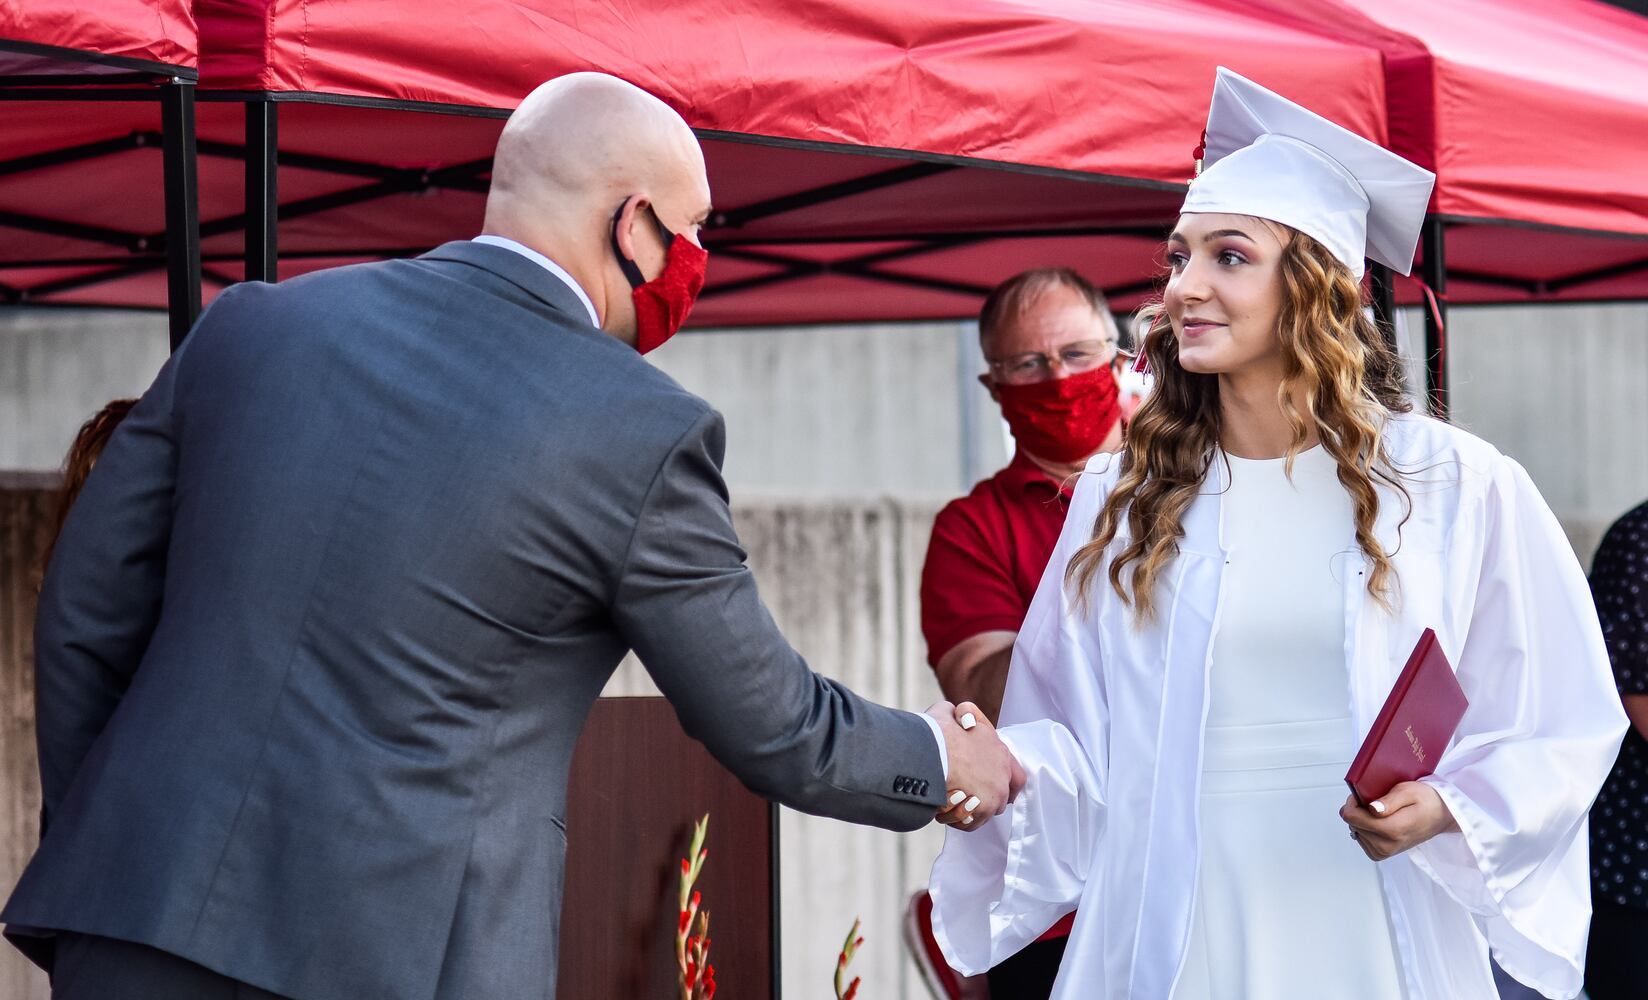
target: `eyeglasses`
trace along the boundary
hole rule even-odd
[[[1109,339],[1093,339],[1069,344],[1052,356],[1037,352],[1030,352],[999,359],[986,359],[990,370],[1002,383],[1014,385],[1028,384],[1047,380],[1053,377],[1055,366],[1070,374],[1080,374],[1098,367],[1110,359],[1116,341]]]

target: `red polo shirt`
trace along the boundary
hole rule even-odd
[[[1069,495],[1019,452],[1005,469],[974,487],[970,494],[947,504],[935,520],[923,570],[920,593],[922,630],[928,646],[928,660],[934,666],[961,641],[987,631],[1019,631],[1063,526]]]
[[[927,643],[929,663],[935,667],[945,654],[966,638],[988,631],[1019,631],[1062,529],[1070,495],[1019,452],[1008,466],[944,508],[936,517],[923,570],[920,593],[922,629]],[[1070,914],[1051,927],[1041,940],[1069,935],[1074,914]]]

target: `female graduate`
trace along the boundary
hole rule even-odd
[[[1167,248],[1168,281],[1143,347],[1157,386],[1138,412],[1120,460],[1098,456],[1079,480],[1062,537],[1017,640],[1002,712],[1002,734],[1030,776],[1011,811],[991,823],[954,825],[932,873],[935,935],[955,968],[974,974],[1016,952],[1070,910],[1078,914],[1052,996],[1138,1000],[1493,1000],[1490,951],[1506,972],[1552,998],[1579,992],[1588,915],[1586,812],[1614,758],[1625,724],[1585,579],[1558,525],[1520,465],[1474,436],[1406,410],[1398,360],[1365,316],[1359,291],[1365,256],[1408,273],[1434,177],[1411,163],[1221,68],[1206,132],[1207,169],[1192,185]],[[1424,628],[1434,629],[1471,705],[1431,778],[1399,785],[1368,809],[1347,798],[1343,775]]]

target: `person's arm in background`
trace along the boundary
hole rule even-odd
[[[986,726],[965,734],[942,702],[928,711],[937,731],[916,714],[878,705],[813,672],[784,638],[761,601],[732,524],[726,487],[720,471],[725,434],[720,416],[708,411],[685,431],[654,476],[642,506],[610,611],[615,622],[676,712],[685,730],[755,792],[805,812],[898,830],[918,829],[947,805],[947,790],[960,789],[977,798],[980,821],[1003,809],[1015,790],[1012,757]]]
[[[963,507],[951,503],[935,519],[922,574],[920,593],[922,629],[928,645],[929,658],[944,696],[953,702],[974,701],[994,723],[998,719],[1012,651],[1026,608],[1013,580],[1009,557],[1001,544],[988,538]]]
[[[1633,728],[1639,736],[1648,741],[1648,694],[1629,694],[1621,696],[1624,708]]]
[[[971,701],[977,703],[993,724],[998,720],[1014,644],[1018,632],[1005,630],[993,630],[970,636],[958,643],[942,656],[933,668],[945,697],[952,702]]]

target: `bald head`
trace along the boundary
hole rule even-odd
[[[512,238],[542,252],[571,273],[595,302],[607,328],[608,303],[628,291],[609,245],[613,214],[623,205],[623,249],[649,277],[662,268],[663,252],[632,224],[637,213],[653,212],[666,227],[694,239],[711,205],[702,152],[687,122],[658,98],[614,76],[589,72],[565,75],[540,85],[523,100],[504,127],[496,149],[486,210],[485,232]],[[651,222],[641,213],[640,222],[651,232]],[[634,322],[617,316],[618,326]]]

